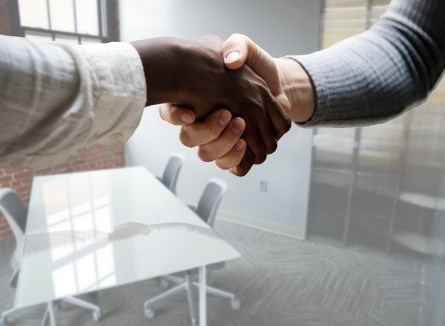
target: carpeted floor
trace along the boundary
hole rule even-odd
[[[230,223],[218,221],[216,229],[242,253],[243,257],[227,263],[226,268],[214,272],[215,286],[237,294],[241,302],[241,310],[231,311],[229,300],[208,296],[208,325],[215,326],[418,326],[421,288],[422,265],[417,262],[367,252],[341,248],[289,238]],[[190,325],[187,302],[185,294],[176,296],[156,305],[156,317],[151,320],[145,318],[142,305],[145,300],[165,291],[157,280],[146,281],[93,293],[82,297],[100,305],[105,316],[97,324],[93,320],[91,314],[80,308],[65,304],[57,314],[58,326],[94,325],[129,326],[151,325],[156,326],[181,326]],[[14,292],[8,285],[10,274],[9,260],[15,245],[12,238],[0,240],[0,312],[10,308],[13,304]],[[8,325],[39,325],[44,311],[44,306],[25,308],[9,319]]]

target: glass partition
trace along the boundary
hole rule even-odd
[[[445,112],[443,108],[445,101],[445,83],[441,82],[427,101],[419,107],[383,124],[358,128],[317,128],[314,133],[312,170],[307,237],[347,245],[376,249],[385,253],[421,258],[424,256],[423,244],[418,239],[427,239],[432,226],[434,208],[440,200],[436,195],[442,181],[441,177],[444,171]],[[373,24],[384,11],[389,0],[326,0],[324,9],[322,46],[327,47],[345,38],[361,32]]]

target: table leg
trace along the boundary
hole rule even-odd
[[[206,294],[206,266],[203,266],[199,268],[199,280],[200,284],[199,289],[199,325],[201,326],[205,326],[207,325]]]
[[[49,311],[50,325],[52,326],[56,326],[55,314],[54,310],[54,306],[53,302],[49,302],[47,303],[48,313]]]

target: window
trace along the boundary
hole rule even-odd
[[[16,17],[12,17],[12,21],[16,21],[16,25],[12,27],[13,34],[17,36],[23,36],[34,41],[43,42],[55,41],[64,43],[81,44],[85,44],[102,43],[116,40],[115,26],[117,26],[115,11],[116,7],[114,1],[98,0],[16,0],[13,4]]]

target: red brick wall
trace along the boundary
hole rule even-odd
[[[25,204],[29,203],[32,180],[34,176],[57,174],[101,169],[117,168],[125,166],[124,151],[124,147],[113,148],[97,145],[91,147],[80,149],[68,159],[65,163],[39,169],[20,169],[14,168],[4,169],[0,169],[0,188],[12,188],[18,193]],[[9,227],[3,216],[0,213],[0,239],[11,234]]]
[[[9,13],[8,0],[0,0],[0,34],[6,35],[10,35],[10,28]],[[1,238],[10,233],[9,228],[7,224],[5,219],[0,215],[0,238]],[[5,176],[4,172],[0,169],[0,180]]]
[[[10,27],[9,12],[9,8],[8,4],[9,0],[0,0],[0,34],[6,35],[10,35]]]

